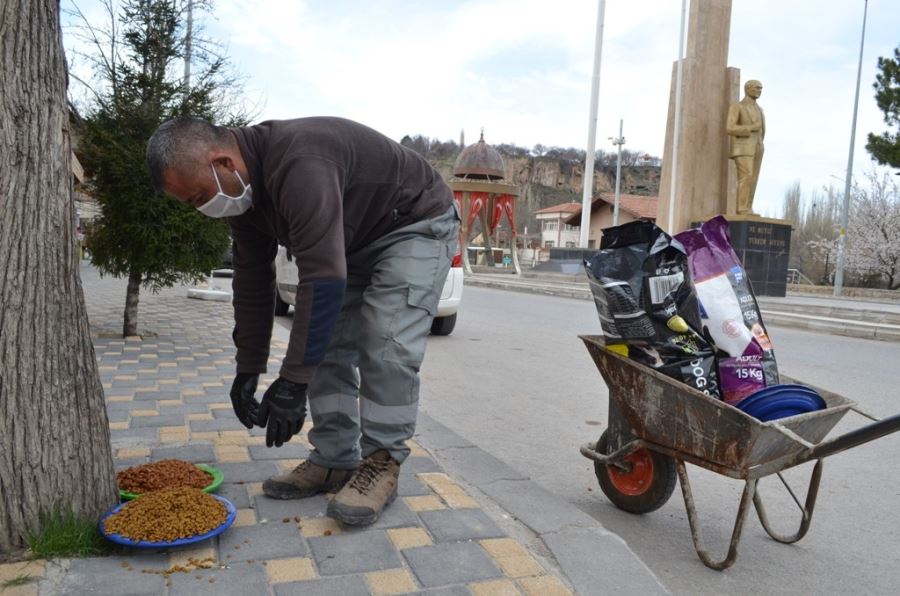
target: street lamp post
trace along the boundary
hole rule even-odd
[[[848,163],[845,182],[845,187],[838,247],[834,289],[833,295],[837,297],[842,295],[847,240],[846,235],[849,220],[850,192],[852,181],[852,172],[858,107],[865,34],[868,0],[865,0],[856,87],[851,129]]]
[[[618,146],[615,192],[614,201],[613,222],[613,226],[617,226],[619,217],[620,192],[621,182],[621,170],[622,146],[625,142],[625,139],[623,135],[623,122],[620,118],[619,137],[609,137],[613,144]]]

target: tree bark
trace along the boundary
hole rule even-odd
[[[138,310],[140,287],[142,279],[141,273],[132,270],[129,275],[126,293],[126,303],[124,313],[123,335],[126,337],[138,335]]]
[[[65,62],[61,44],[58,0],[0,0],[0,250],[0,553],[12,552],[23,545],[22,532],[39,530],[40,517],[60,509],[70,509],[93,520],[117,500],[108,422],[79,275],[74,226],[75,217],[71,183]]]

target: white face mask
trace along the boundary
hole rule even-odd
[[[237,216],[246,212],[252,206],[252,190],[250,184],[245,184],[240,175],[236,170],[234,172],[244,189],[240,196],[233,197],[224,193],[216,172],[215,167],[211,164],[212,169],[219,191],[214,197],[196,209],[205,215],[213,218],[217,218]]]

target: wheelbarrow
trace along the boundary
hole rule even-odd
[[[654,511],[666,503],[674,491],[676,474],[680,483],[695,549],[702,562],[712,569],[723,570],[734,564],[747,512],[752,501],[763,527],[771,538],[785,544],[795,543],[805,536],[811,524],[823,467],[824,458],[900,430],[900,414],[880,420],[860,410],[855,401],[816,387],[826,404],[826,409],[764,423],[734,407],[607,349],[602,336],[580,336],[609,388],[608,426],[597,442],[583,445],[579,451],[593,462],[600,487],[613,504],[625,511],[636,514]],[[716,559],[705,549],[685,463],[690,463],[731,478],[743,480],[744,486],[727,554],[723,559]],[[799,529],[790,535],[780,534],[771,527],[761,495],[756,490],[759,479],[773,474],[777,475],[802,513]],[[780,473],[785,470],[815,460],[805,500],[803,505]],[[850,409],[874,422],[832,439],[823,440]],[[782,375],[782,382],[798,382]]]

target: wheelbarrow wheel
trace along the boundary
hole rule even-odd
[[[609,466],[595,461],[595,473],[602,491],[618,508],[631,513],[640,514],[651,512],[663,506],[671,496],[676,484],[676,467],[674,459],[668,456],[645,449],[639,449],[622,460],[631,467],[630,472],[625,472],[615,466]],[[596,444],[596,452],[603,454],[608,454],[607,445],[609,440],[605,430]]]

